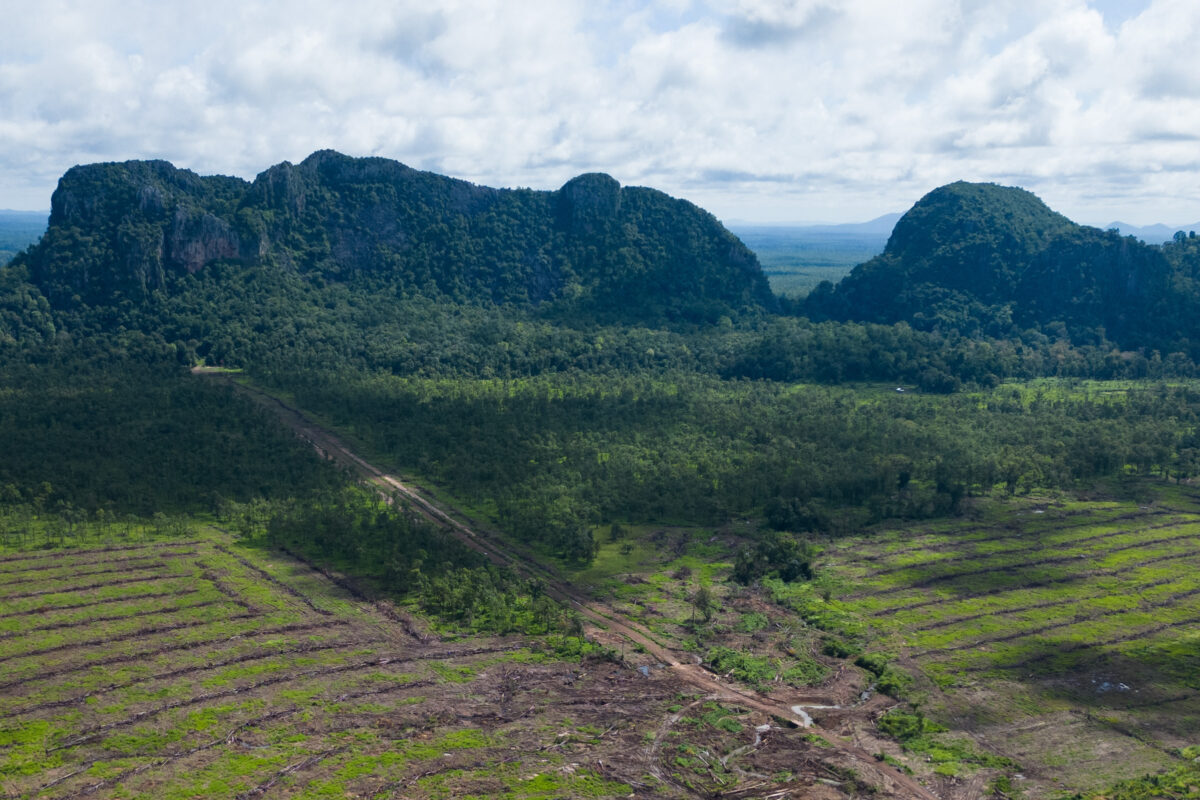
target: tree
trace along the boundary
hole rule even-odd
[[[691,621],[694,625],[696,621],[696,614],[699,613],[705,623],[710,622],[712,618],[715,608],[715,601],[709,589],[702,585],[692,596],[691,603],[693,612]]]

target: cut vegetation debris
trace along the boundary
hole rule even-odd
[[[971,524],[921,524],[831,543],[825,561],[855,590],[844,601],[845,610],[870,624],[873,646],[886,649],[921,680],[900,692],[921,712],[886,716],[879,726],[951,780],[969,771],[968,764],[997,765],[1002,758],[1022,766],[1021,788],[1030,796],[1052,796],[1063,788],[1098,791],[1132,774],[1178,769],[1197,742],[1200,720],[1200,512],[1192,487],[1158,486],[1155,502],[1087,502],[1037,497],[990,506]],[[951,741],[925,714],[971,738]],[[998,755],[985,758],[971,754],[981,746]],[[1175,797],[1170,793],[1127,796]],[[927,723],[918,731],[913,719]]]
[[[68,549],[0,552],[0,786],[7,797],[187,798],[196,797],[687,797],[719,791],[750,792],[848,797],[866,786],[892,798],[910,796],[859,754],[830,751],[799,730],[782,728],[763,713],[700,699],[670,670],[637,671],[615,660],[565,658],[524,637],[434,637],[416,634],[374,605],[356,598],[300,561],[237,544],[218,529],[197,525],[179,542],[127,542]]]

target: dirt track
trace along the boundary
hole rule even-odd
[[[256,387],[230,379],[227,372],[196,367],[193,373],[223,380],[270,411],[321,454],[354,471],[391,501],[401,499],[432,522],[443,527],[467,546],[481,553],[494,563],[543,582],[549,595],[577,611],[580,615],[600,627],[621,635],[650,654],[673,673],[681,682],[701,691],[709,697],[759,711],[798,727],[807,726],[789,706],[775,703],[722,681],[703,667],[688,660],[657,641],[650,632],[603,603],[581,594],[530,554],[481,530],[476,530],[454,518],[416,490],[371,464],[355,453],[335,435],[310,419],[300,410]],[[829,737],[834,749],[851,758],[869,773],[878,775],[886,788],[897,796],[936,800],[937,796],[906,775],[873,757],[870,753],[835,737]],[[806,696],[798,702],[835,706],[833,698]]]

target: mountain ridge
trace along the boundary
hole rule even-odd
[[[385,283],[402,294],[433,294],[457,300],[539,305],[550,302],[619,317],[705,319],[749,309],[774,307],[774,300],[754,254],[709,213],[692,204],[644,187],[623,187],[608,175],[579,175],[558,190],[496,189],[415,169],[388,159],[351,157],[325,149],[296,164],[282,162],[263,171],[252,181],[223,176],[201,176],[159,160],[80,165],[65,173],[52,197],[49,230],[26,258],[32,280],[57,308],[139,302],[216,263],[239,263],[291,271],[312,279]]]

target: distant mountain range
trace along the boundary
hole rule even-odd
[[[885,214],[866,222],[830,224],[784,223],[759,223],[741,220],[729,223],[729,227],[734,230],[787,230],[816,235],[824,234],[835,235],[871,236],[872,237],[881,236],[885,238],[890,235],[897,221],[901,218],[902,213]]]
[[[1117,221],[1107,225],[1104,229],[1117,229],[1122,236],[1133,236],[1149,244],[1159,244],[1171,240],[1178,231],[1188,232],[1200,230],[1200,221],[1188,225],[1170,226],[1159,223],[1141,227]]]

